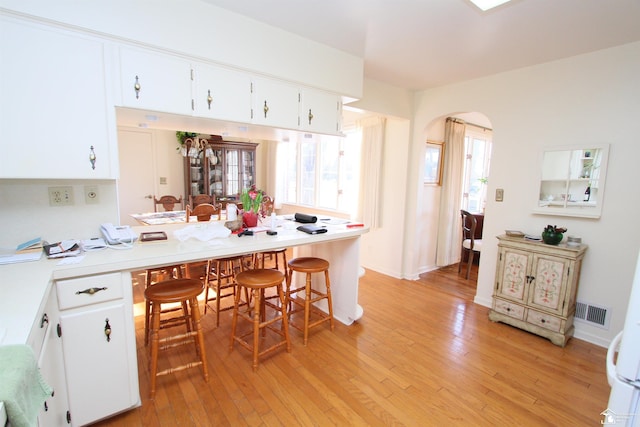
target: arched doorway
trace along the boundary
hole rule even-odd
[[[424,183],[420,189],[422,196],[419,216],[424,222],[423,229],[424,235],[429,237],[419,241],[420,272],[428,271],[459,262],[460,256],[460,221],[459,210],[463,208],[482,214],[486,197],[486,186],[489,177],[488,172],[490,165],[490,151],[492,124],[487,116],[477,112],[453,112],[433,120],[426,128],[424,141],[443,142],[444,146],[442,182],[438,185]],[[452,117],[465,124],[469,131],[464,132],[467,142],[456,148],[445,141],[445,125],[447,117]],[[472,157],[482,151],[481,161],[475,163]],[[482,140],[482,134],[489,147],[476,141]],[[483,168],[478,168],[477,163],[483,164]],[[476,146],[474,155],[474,141]],[[452,156],[457,158],[454,162]],[[465,148],[469,147],[470,152]]]

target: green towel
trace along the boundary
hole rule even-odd
[[[11,345],[7,346],[0,346],[0,401],[4,401],[9,421],[13,427],[31,427],[37,425],[37,417],[45,402],[52,394],[52,389],[44,380],[37,365],[34,353],[30,346],[24,345]]]

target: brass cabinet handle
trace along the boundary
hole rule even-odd
[[[100,291],[106,290],[108,289],[107,287],[103,287],[99,288],[93,287],[94,288],[89,288],[81,291],[77,291],[75,294],[77,295],[82,294],[87,294],[92,295]]]
[[[135,78],[134,90],[136,95],[136,99],[139,99],[139,95],[141,88],[141,86],[139,82],[139,78],[137,75]]]
[[[211,95],[210,90],[208,90],[208,94],[207,98],[208,108],[210,111],[213,99]]]
[[[91,147],[90,145],[90,152],[89,159],[93,170],[95,170],[96,156],[93,144]]]
[[[264,117],[267,118],[267,114],[269,110],[269,108],[267,104],[267,103],[266,99],[264,102],[263,112],[264,110]]]
[[[109,325],[109,320],[107,317],[105,320],[104,332],[106,336],[107,340],[107,342],[110,342],[111,328],[110,323]]]
[[[309,109],[308,120],[309,121],[309,125],[311,125],[312,120],[314,116],[313,117],[312,111],[313,110]]]

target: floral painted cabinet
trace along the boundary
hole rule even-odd
[[[563,245],[556,246],[505,236],[499,236],[499,249],[492,308],[489,315],[491,320],[506,323],[545,337],[557,345],[564,346],[574,332],[573,317],[575,312],[576,298],[582,260],[588,246],[570,247]]]

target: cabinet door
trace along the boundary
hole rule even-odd
[[[208,180],[210,192],[218,198],[223,197],[224,189],[223,180],[225,156],[225,150],[219,147],[214,147],[213,149],[214,157],[209,162],[209,167]]]
[[[568,268],[570,261],[560,258],[538,254],[534,254],[533,263],[532,276],[534,277],[531,288],[529,297],[528,305],[532,307],[536,307],[545,311],[558,314],[562,314],[565,298],[567,282]]]
[[[121,85],[121,105],[129,107],[155,111],[188,115],[192,115],[191,96],[191,66],[189,62],[181,58],[123,46],[120,50]]]
[[[59,179],[87,178],[91,179],[116,178],[117,166],[111,163],[117,148],[109,140],[115,137],[115,111],[109,106],[105,80],[105,46],[103,42],[68,31],[5,17],[0,17],[0,106],[0,129],[2,136],[0,144],[4,152],[0,159],[0,178],[38,178]],[[91,146],[98,159],[93,170],[90,160]]]
[[[496,295],[505,298],[520,302],[525,302],[527,294],[529,275],[532,259],[531,254],[527,252],[515,249],[502,247],[499,252],[498,267],[496,290]]]
[[[336,95],[329,93],[311,89],[304,89],[301,93],[300,129],[307,131],[330,134],[336,134],[340,132],[341,128],[341,105],[340,98]]]
[[[269,79],[255,77],[252,83],[252,123],[260,125],[264,125],[289,129],[298,129],[299,92],[297,87],[289,84]]]
[[[247,74],[222,68],[197,63],[194,67],[195,74],[194,79],[194,114],[197,116],[229,121],[244,122],[251,122],[251,79]]]
[[[225,149],[225,164],[224,168],[225,172],[224,197],[228,198],[235,198],[242,190],[240,178],[241,162],[242,150],[234,148]]]
[[[133,392],[132,381],[135,381],[135,387],[137,391],[137,367],[135,363],[135,344],[131,347],[128,336],[125,306],[123,301],[87,306],[81,310],[71,310],[61,314],[62,339],[72,425],[83,425],[129,408],[134,406],[139,400],[138,395]],[[105,332],[107,321],[111,331],[109,339]]]
[[[47,315],[47,329],[44,340],[38,363],[42,375],[45,380],[53,389],[53,395],[45,402],[44,409],[38,416],[38,424],[41,426],[58,426],[67,425],[67,418],[68,406],[65,371],[63,357],[62,342],[57,333],[57,327],[59,323],[59,314],[56,306],[55,287],[54,287],[51,294],[45,311]]]

